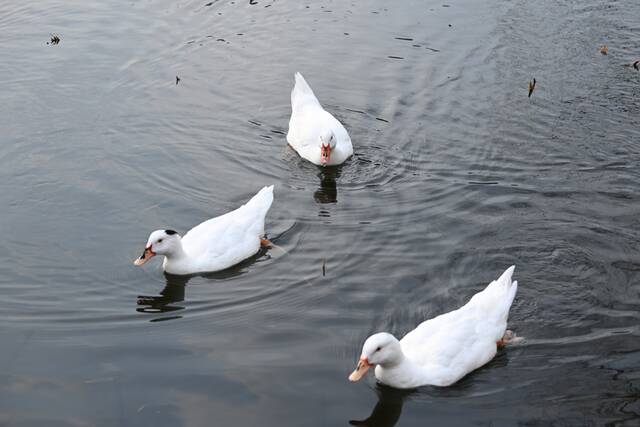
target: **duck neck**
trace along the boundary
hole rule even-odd
[[[399,388],[412,388],[417,386],[416,381],[416,373],[419,367],[415,362],[405,356],[400,347],[392,359],[376,367],[376,377],[382,382],[388,385]]]
[[[187,259],[188,259],[188,255],[185,251],[180,241],[178,241],[176,245],[172,248],[171,252],[166,253],[164,263],[165,268],[172,265],[178,265],[182,263]]]

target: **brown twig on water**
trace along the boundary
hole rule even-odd
[[[536,80],[534,77],[533,80],[528,82],[528,97],[532,97],[531,96],[535,88],[536,84]]]
[[[600,53],[604,55],[607,55],[608,53],[608,46],[605,44],[604,44],[600,46]]]

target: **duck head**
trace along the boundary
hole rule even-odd
[[[319,139],[321,156],[320,161],[323,166],[329,163],[332,150],[334,150],[336,146],[337,141],[335,136],[333,132],[329,129],[324,129],[320,134]]]
[[[139,266],[143,265],[151,258],[156,255],[162,255],[169,256],[179,250],[181,246],[180,242],[181,238],[177,232],[173,230],[156,230],[150,234],[148,241],[141,256],[134,261],[134,265]]]
[[[400,361],[403,356],[399,341],[392,335],[384,332],[371,335],[365,342],[356,369],[349,375],[349,380],[354,382],[360,380],[370,368],[379,365],[385,366],[394,364]]]

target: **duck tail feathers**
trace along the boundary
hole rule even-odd
[[[513,275],[515,269],[515,265],[512,265],[504,271],[504,272],[497,280],[497,282],[510,286],[512,283],[511,279]]]
[[[493,283],[496,285],[496,290],[495,294],[498,301],[503,301],[501,302],[503,309],[502,318],[505,323],[507,321],[509,310],[515,298],[518,287],[518,281],[512,281],[512,277],[516,266],[511,266],[502,274],[498,280]]]
[[[512,281],[512,277],[515,269],[515,265],[513,265],[508,268],[505,271],[495,282],[498,288],[499,288],[505,293],[510,306],[517,291],[517,281]]]
[[[264,187],[244,205],[252,210],[263,211],[265,216],[268,210],[271,206],[273,201],[274,196],[273,193],[274,185]]]
[[[512,281],[512,276],[516,266],[511,266],[496,280],[492,281],[485,289],[472,297],[472,301],[483,306],[489,310],[489,307],[493,307],[506,305],[507,313],[517,291],[517,282]]]
[[[295,74],[295,84],[293,89],[291,93],[291,102],[294,109],[298,106],[308,102],[319,103],[313,91],[304,78],[301,73],[297,72]]]
[[[294,76],[295,80],[295,84],[294,89],[302,93],[309,93],[313,94],[312,90],[300,72],[296,72]]]

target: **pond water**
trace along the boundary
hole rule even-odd
[[[536,1],[282,1],[78,1],[22,2],[11,0],[0,5],[1,58],[0,147],[0,426],[346,426],[360,419],[366,426],[485,425],[637,425],[640,412],[640,73],[628,65],[640,56],[640,3],[633,0]],[[373,377],[354,385],[347,380],[367,336],[382,329],[400,336],[425,319],[458,307],[513,263],[520,286],[509,324],[526,341],[501,351],[493,361],[448,389],[425,387],[407,394],[376,385]],[[131,265],[153,229],[170,228],[183,232],[203,220],[234,209],[267,184],[275,184],[275,201],[266,221],[269,236],[278,246],[225,272],[185,278],[165,277],[156,259],[140,269]],[[324,106],[344,123],[354,143],[355,155],[342,167],[324,170],[303,161],[285,143],[294,71],[302,71]],[[537,79],[533,95],[527,98],[527,82]]]

